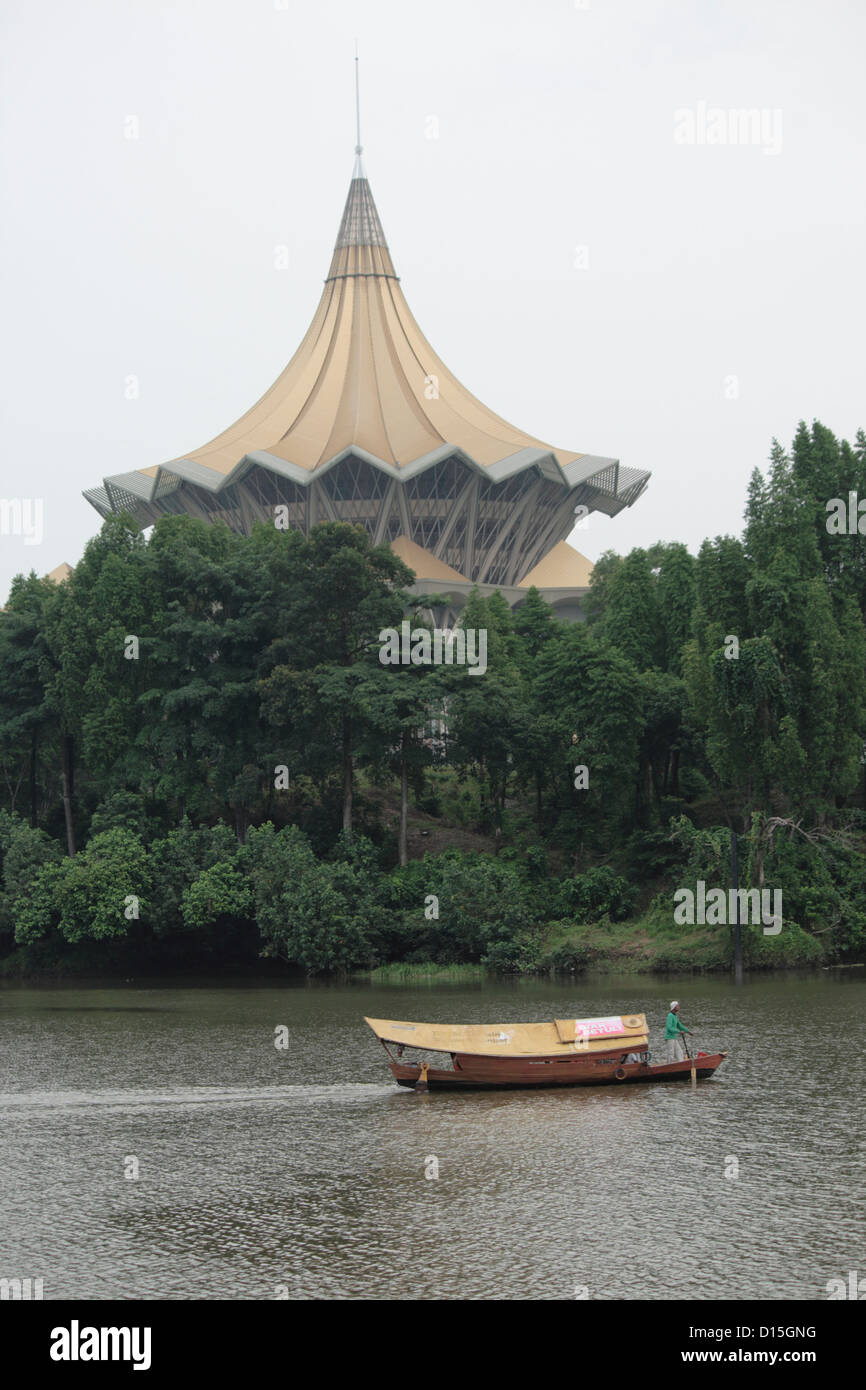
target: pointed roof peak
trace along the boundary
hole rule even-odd
[[[358,172],[357,168],[352,178],[334,250],[352,246],[379,247],[387,248],[387,243],[368,180],[362,171]]]
[[[396,278],[383,229],[362,162],[363,149],[360,131],[359,62],[356,39],[355,49],[356,142],[354,167],[348,194],[341,220],[331,265],[327,280],[349,276],[380,275]]]
[[[214,495],[207,514],[243,531],[257,513],[268,514],[270,496],[291,499],[293,525],[306,527],[318,519],[363,521],[372,535],[391,539],[394,528],[453,567],[448,580],[510,583],[572,525],[575,497],[610,517],[638,499],[649,476],[608,458],[557,449],[507,422],[477,399],[454,376],[423,335],[403,296],[368,182],[357,156],[326,284],[307,333],[285,369],[255,405],[227,429],[200,448],[151,467],[112,475],[85,495],[103,516],[128,509],[146,525],[167,511],[200,512],[203,492]],[[584,567],[588,584],[589,564],[566,546],[561,562]],[[429,571],[430,560],[416,554],[417,566]],[[260,472],[277,481],[260,486]],[[523,583],[545,577],[532,570]]]
[[[357,155],[352,177],[338,232],[327,280],[347,276],[379,275],[397,279],[384,232],[368,181],[361,164],[360,155]]]

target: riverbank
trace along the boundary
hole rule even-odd
[[[702,927],[689,930],[663,925],[649,918],[628,922],[581,925],[557,924],[536,943],[535,958],[520,969],[499,972],[483,964],[446,964],[428,961],[386,963],[368,971],[355,972],[353,977],[383,984],[459,983],[505,975],[568,977],[582,974],[611,975],[721,974],[733,970],[732,936],[728,928]],[[773,971],[825,967],[829,960],[819,941],[792,923],[785,923],[777,936],[764,936],[744,928],[744,963],[747,969]]]
[[[727,926],[678,926],[651,913],[614,923],[606,916],[590,925],[558,920],[525,934],[505,964],[494,957],[475,962],[404,958],[348,970],[319,972],[323,978],[370,980],[377,983],[462,983],[484,978],[532,977],[567,978],[588,973],[604,975],[726,974],[733,969],[733,931]],[[279,979],[308,976],[306,971],[275,956],[261,954],[261,941],[250,932],[241,950],[222,960],[211,948],[195,949],[195,939],[135,942],[123,938],[100,942],[41,941],[18,947],[0,960],[0,980],[71,980],[91,978],[196,977],[244,976]],[[822,967],[837,962],[835,955],[824,949],[821,940],[787,920],[778,935],[765,935],[757,928],[743,927],[743,958],[746,969],[773,971]]]

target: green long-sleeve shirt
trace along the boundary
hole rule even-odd
[[[681,1033],[688,1033],[689,1031],[681,1022],[677,1014],[672,1011],[668,1013],[665,1028],[665,1040],[669,1040],[675,1038]]]

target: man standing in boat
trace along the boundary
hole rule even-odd
[[[667,1062],[674,1062],[685,1059],[686,1051],[682,1035],[688,1035],[691,1031],[686,1029],[678,1017],[679,1001],[672,1001],[666,1022],[665,1031],[665,1038],[667,1045]]]

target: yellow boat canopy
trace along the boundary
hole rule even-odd
[[[623,1050],[639,1051],[649,1046],[645,1014],[579,1020],[575,1019],[521,1024],[462,1024],[454,1025],[364,1018],[380,1040],[427,1051],[495,1056],[543,1056],[571,1054],[576,1051],[594,1053],[609,1051],[621,1045]]]

